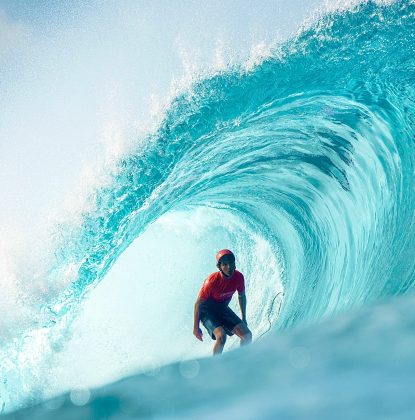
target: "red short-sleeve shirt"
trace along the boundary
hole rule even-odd
[[[244,292],[245,288],[244,277],[239,271],[235,270],[232,276],[229,278],[224,277],[222,273],[219,271],[210,274],[204,282],[199,294],[199,298],[204,300],[211,299],[217,302],[229,302],[236,290],[240,294]]]

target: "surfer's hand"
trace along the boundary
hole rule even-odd
[[[202,331],[199,327],[195,327],[193,331],[193,333],[198,340],[203,341],[203,335]]]

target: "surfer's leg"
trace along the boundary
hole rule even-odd
[[[252,339],[252,333],[244,322],[242,322],[235,326],[235,327],[232,331],[232,333],[236,334],[240,339],[240,345],[242,346],[251,343]]]
[[[226,333],[223,327],[216,327],[213,332],[215,336],[216,341],[213,350],[213,354],[216,355],[221,354],[223,350],[226,340]]]

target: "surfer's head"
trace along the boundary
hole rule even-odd
[[[216,256],[217,266],[218,268],[225,277],[230,277],[232,276],[234,272],[236,267],[235,264],[235,257],[232,251],[231,251],[227,249],[223,249],[218,252]]]

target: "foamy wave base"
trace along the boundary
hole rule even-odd
[[[210,358],[180,362],[137,376],[128,378],[95,390],[77,390],[5,417],[16,419],[77,419],[81,418],[96,419],[110,418],[119,419],[147,418],[160,419],[194,419],[229,418],[252,419],[295,418],[344,419],[365,418],[412,419],[415,408],[413,393],[415,366],[412,350],[415,344],[412,331],[415,324],[414,297],[395,298],[324,322],[314,327],[300,328],[284,334],[270,336],[252,346],[225,354],[219,358]]]

